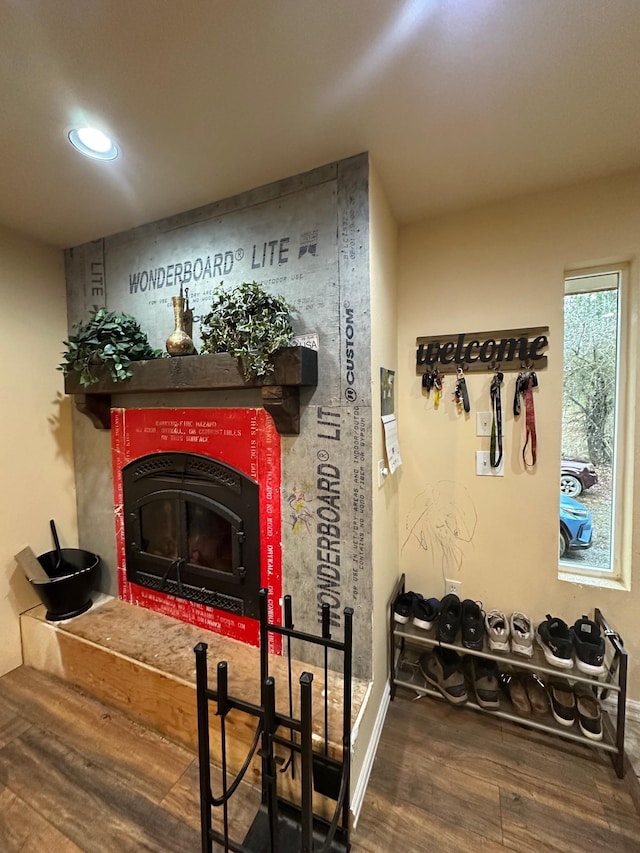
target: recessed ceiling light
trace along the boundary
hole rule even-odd
[[[71,144],[79,151],[87,156],[97,159],[104,160],[112,160],[116,158],[119,152],[117,147],[113,141],[103,132],[95,128],[83,127],[84,128],[74,129],[69,132],[68,137]]]

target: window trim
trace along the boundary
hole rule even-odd
[[[606,588],[630,590],[633,528],[633,488],[635,476],[635,411],[632,403],[636,386],[638,345],[637,334],[638,299],[631,285],[633,271],[629,262],[618,262],[604,265],[566,269],[563,278],[563,297],[568,294],[566,283],[568,279],[583,278],[615,272],[619,275],[618,300],[618,333],[616,361],[617,388],[615,418],[613,497],[612,570],[606,570],[569,565],[568,561],[558,562],[558,578],[565,581]],[[563,338],[564,334],[564,313],[563,309]]]

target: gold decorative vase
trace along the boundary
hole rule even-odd
[[[166,349],[170,356],[179,356],[190,355],[195,352],[195,347],[191,338],[184,329],[185,298],[181,295],[172,297],[172,301],[174,313],[175,328],[171,335],[166,339]]]

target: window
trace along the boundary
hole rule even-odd
[[[625,517],[631,518],[631,513],[623,511],[631,477],[632,452],[628,455],[629,465],[624,465],[626,443],[631,439],[632,425],[626,423],[626,362],[631,348],[626,329],[630,326],[626,266],[572,272],[565,277],[564,314],[564,356],[560,522],[560,576],[566,578],[605,584],[624,580],[630,557],[629,547],[630,525],[624,523]]]

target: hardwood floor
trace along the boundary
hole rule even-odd
[[[166,807],[163,802],[194,762],[194,755],[134,723],[54,679],[23,667],[0,678],[0,795],[4,806],[0,813],[0,851],[41,851],[48,846],[58,851],[120,851],[163,850],[181,852],[199,849],[198,819],[190,821]]]
[[[426,698],[416,701],[399,697],[391,704],[358,825],[352,837],[353,853],[383,853],[399,848],[405,853],[429,851],[579,851],[640,851],[640,820],[634,801],[638,781],[631,770],[623,781],[616,778],[607,756],[579,745],[568,744]],[[55,679],[24,667],[0,678],[0,852],[34,853],[49,849],[57,853],[141,851],[173,851],[187,853],[200,850],[197,760],[193,754]],[[258,791],[243,785],[231,809],[234,838],[242,838],[259,800]]]
[[[405,851],[450,851],[454,853],[503,850],[537,853],[541,851],[640,851],[640,814],[637,810],[638,780],[630,767],[623,780],[617,779],[608,757],[604,753],[459,708],[427,697],[414,701],[405,692],[390,705],[354,841],[355,851],[381,851],[380,838],[388,837]]]

